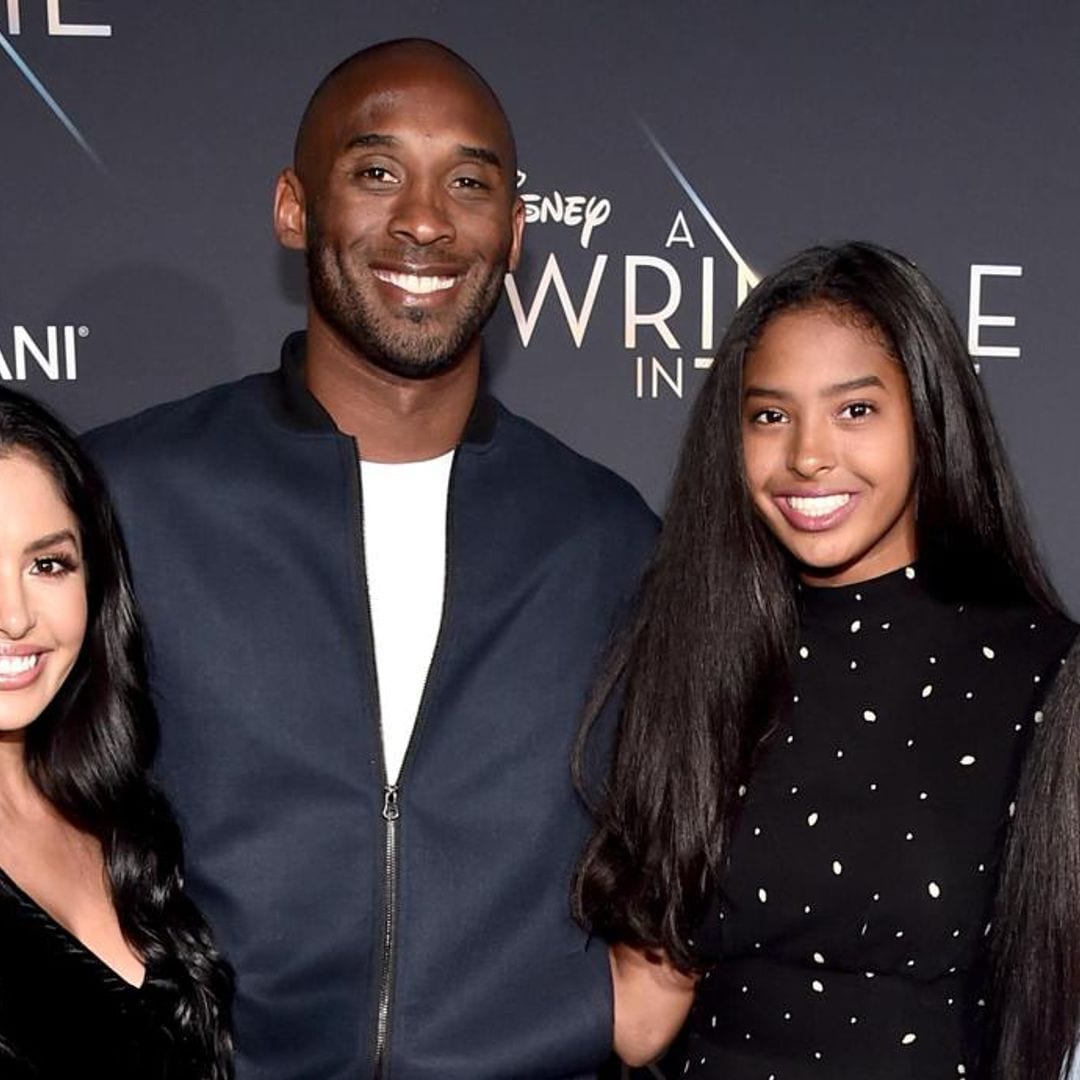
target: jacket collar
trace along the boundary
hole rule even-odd
[[[281,362],[274,381],[271,406],[281,422],[291,429],[301,432],[333,434],[339,432],[331,417],[306,386],[304,375],[306,347],[306,331],[296,331],[287,336],[282,345]],[[482,391],[475,401],[461,439],[461,446],[484,448],[494,437],[499,407],[495,399]]]

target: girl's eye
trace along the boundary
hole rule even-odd
[[[770,425],[784,422],[786,418],[784,413],[778,409],[770,408],[757,410],[751,417],[751,422],[756,424],[765,425]]]
[[[868,402],[854,402],[845,406],[841,411],[841,415],[849,419],[860,420],[870,415],[875,411],[873,405]]]

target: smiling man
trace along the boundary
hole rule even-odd
[[[522,247],[523,208],[515,195],[516,157],[510,126],[492,90],[464,60],[432,41],[387,42],[352,56],[323,79],[300,121],[293,164],[277,183],[273,223],[283,245],[306,254],[309,289],[307,329],[286,339],[280,368],[155,409],[90,436],[116,490],[153,648],[153,678],[164,733],[159,771],[187,826],[189,888],[203,905],[238,975],[239,1080],[487,1080],[584,1078],[592,1075],[610,1051],[611,1009],[607,949],[585,940],[568,915],[568,883],[586,827],[567,772],[571,744],[594,664],[651,543],[655,520],[632,488],[479,392],[482,332]]]

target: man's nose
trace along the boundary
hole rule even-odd
[[[448,195],[439,183],[433,181],[414,180],[407,182],[396,201],[389,225],[390,232],[397,238],[406,240],[419,246],[426,246],[442,241],[454,239],[456,234],[447,203]]]

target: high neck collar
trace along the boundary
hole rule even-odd
[[[798,601],[801,613],[809,617],[826,616],[833,613],[861,610],[870,613],[903,600],[928,595],[928,586],[920,574],[916,563],[864,581],[838,586],[814,586],[800,584],[798,588]]]
[[[308,389],[305,381],[306,331],[296,331],[286,336],[281,349],[281,361],[275,386],[275,409],[284,425],[301,432],[333,434],[338,433],[338,429],[327,411]],[[475,401],[461,438],[462,447],[482,449],[487,446],[494,436],[499,406],[491,396],[480,393]]]

